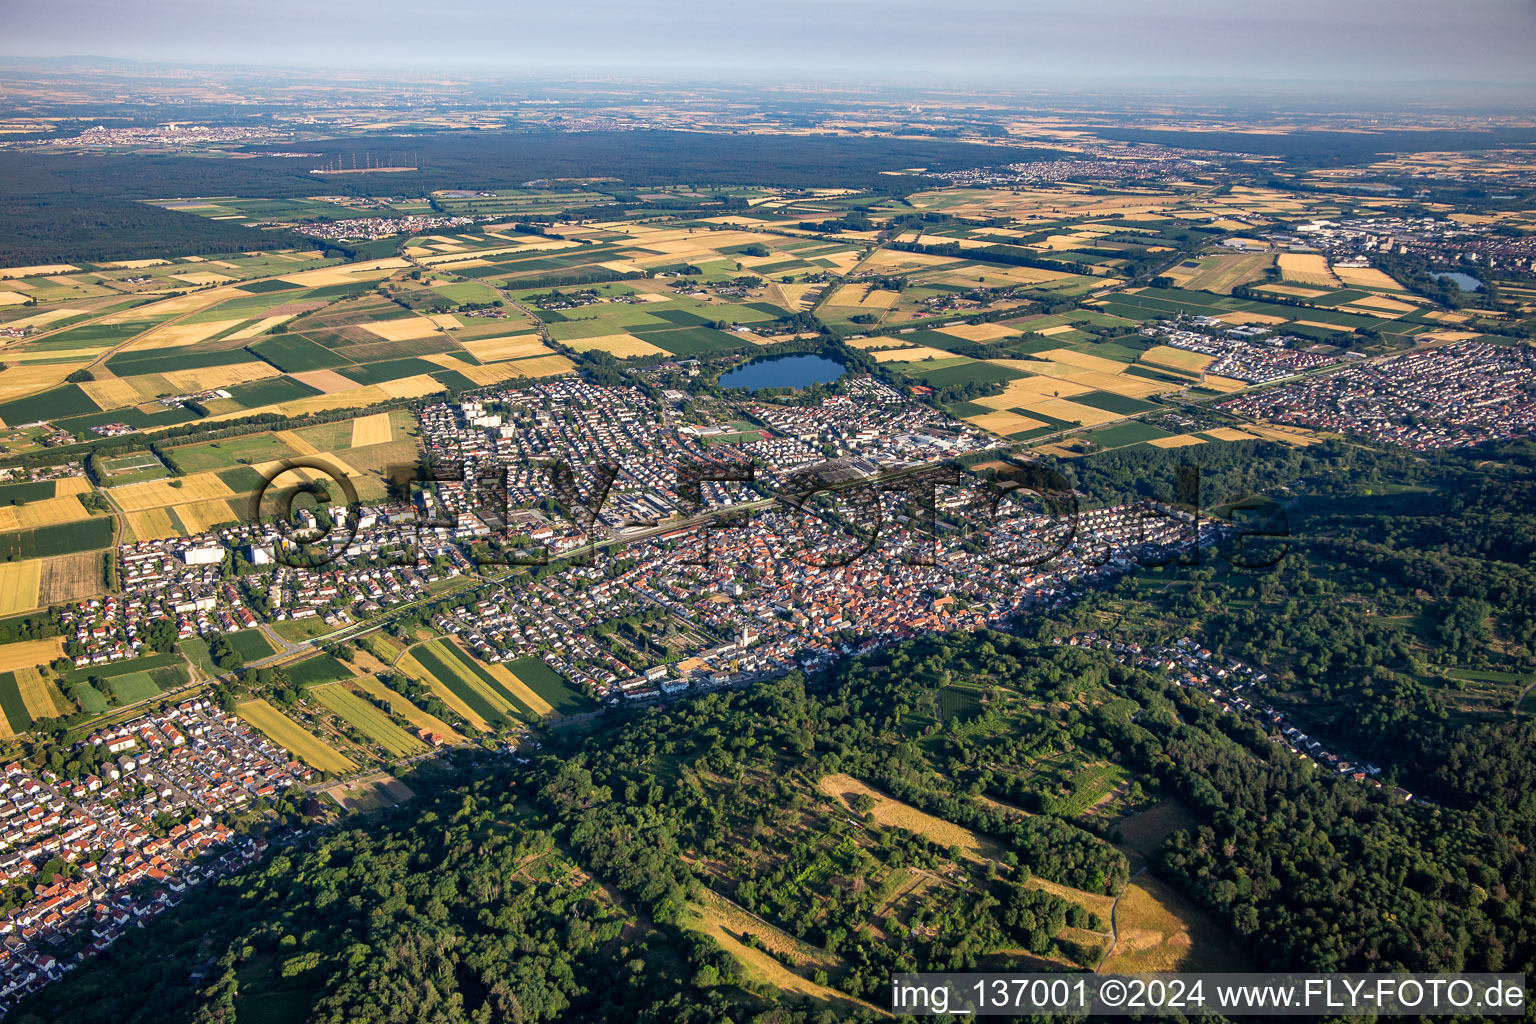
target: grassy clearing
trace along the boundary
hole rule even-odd
[[[1002,846],[994,841],[944,819],[928,814],[867,785],[850,775],[836,774],[822,777],[818,787],[851,812],[853,799],[863,794],[875,800],[873,812],[875,822],[884,827],[897,827],[917,834],[945,848],[958,847],[966,859],[979,862],[990,860],[1001,862],[1006,852]]]
[[[797,949],[803,945],[781,931],[755,917],[711,891],[702,907],[690,905],[685,917],[686,924],[709,936],[740,962],[749,974],[776,987],[787,998],[808,998],[829,1003],[846,1010],[880,1011],[874,1006],[854,999],[826,986],[818,985],[792,970],[769,953],[745,944],[740,937],[750,933],[772,949]]]
[[[1162,881],[1144,872],[1131,882],[1116,905],[1114,915],[1116,939],[1114,948],[1099,969],[1105,973],[1151,973],[1181,971],[1231,972],[1253,969],[1249,955],[1211,918]]]

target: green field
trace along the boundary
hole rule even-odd
[[[14,672],[0,673],[0,709],[4,714],[12,732],[20,733],[32,728],[33,720],[21,696]]]
[[[259,628],[251,628],[227,634],[225,638],[233,649],[247,662],[257,661],[268,657],[277,652]]]
[[[189,474],[232,467],[244,463],[257,463],[290,457],[297,454],[272,433],[243,436],[216,441],[167,449],[166,453],[183,473]]]
[[[96,518],[35,528],[31,530],[0,534],[0,560],[11,561],[65,554],[108,547],[112,544],[113,521],[110,516]]]
[[[0,505],[16,505],[34,501],[44,500],[55,496],[56,488],[56,480],[0,484]]]
[[[571,685],[568,681],[539,658],[524,657],[508,663],[505,667],[522,682],[563,715],[573,715],[592,710],[597,706],[595,702]]]
[[[308,338],[295,335],[285,335],[265,339],[250,346],[250,351],[269,363],[286,373],[338,367],[346,364],[346,360]]]
[[[102,411],[76,384],[68,384],[40,394],[0,404],[0,419],[9,426],[15,426],[36,421],[52,421],[59,418],[96,413]]]
[[[1106,448],[1116,448],[1171,436],[1169,432],[1154,426],[1138,422],[1121,424],[1086,434],[1087,439]]]
[[[492,725],[510,725],[520,720],[513,712],[513,705],[499,689],[483,680],[474,670],[475,666],[467,664],[448,650],[442,640],[415,647],[410,654],[431,676],[461,700],[476,714]]]
[[[300,686],[309,686],[332,682],[346,678],[352,674],[348,668],[329,654],[319,654],[296,663],[284,666],[284,670],[291,682]]]

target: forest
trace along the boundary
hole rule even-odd
[[[864,656],[815,678],[789,678],[647,711],[610,712],[590,732],[555,733],[527,767],[503,760],[421,782],[416,802],[276,848],[253,869],[195,890],[180,908],[18,1008],[18,1021],[222,1021],[264,1005],[286,1006],[291,1020],[465,1020],[812,1021],[859,1018],[857,1005],[788,1000],[697,927],[698,908],[724,896],[765,922],[763,927],[824,957],[815,981],[846,998],[878,995],[889,972],[914,967],[997,968],[999,950],[1019,947],[1091,966],[1099,952],[1051,936],[1065,926],[1104,927],[1079,908],[1030,886],[1031,877],[1113,894],[1128,877],[1113,829],[1049,814],[999,813],[1000,798],[1031,788],[1029,767],[1067,754],[1119,763],[1151,800],[1177,798],[1197,820],[1168,834],[1152,869],[1207,908],[1259,965],[1282,970],[1525,970],[1532,960],[1533,820],[1485,806],[1419,806],[1302,763],[1257,727],[1221,714],[1201,695],[1099,653],[996,632],[924,638]],[[996,844],[1001,853],[984,863],[905,829],[828,812],[816,782],[853,775]],[[946,885],[902,911],[870,914],[893,871],[933,873]],[[947,714],[936,695],[963,679],[986,696],[973,714]]]
[[[5,264],[26,266],[86,261],[91,263],[140,258],[163,258],[277,248],[308,248],[314,243],[288,231],[259,230],[187,215],[148,204],[109,197],[59,193],[35,195],[0,195],[0,250]]]

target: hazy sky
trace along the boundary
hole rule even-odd
[[[1195,77],[1364,81],[1536,82],[1536,2],[1529,0],[931,0],[784,0],[750,3],[728,0],[543,0],[129,0],[35,0],[8,6],[0,53],[37,57],[85,54],[207,64],[321,64],[378,69],[467,66],[528,69],[796,70],[826,68],[856,73],[927,73],[938,79],[965,76],[1083,79]]]

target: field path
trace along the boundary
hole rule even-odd
[[[1120,901],[1129,889],[1131,883],[1147,869],[1144,865],[1129,877],[1126,885],[1115,898],[1111,907],[1110,920],[1110,926],[1111,940],[1102,957],[1099,966],[1095,969],[1095,973],[1102,972],[1105,964],[1107,964],[1119,939],[1117,915]]]

